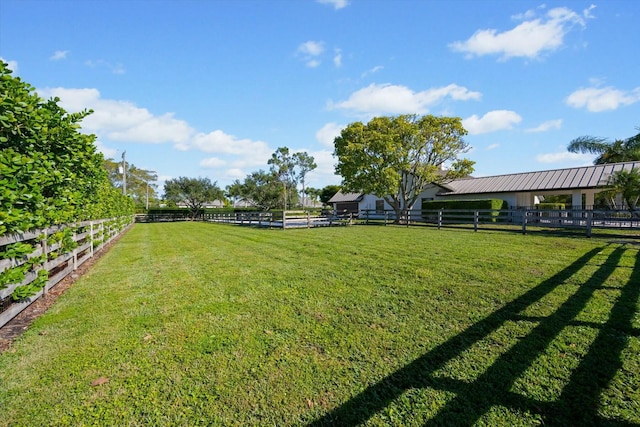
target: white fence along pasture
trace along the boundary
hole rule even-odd
[[[3,326],[89,259],[98,251],[127,229],[133,222],[133,217],[118,218],[89,221],[57,226],[20,233],[0,236],[0,274],[11,273],[12,269],[20,268],[36,257],[41,257],[42,261],[35,264],[24,273],[22,280],[17,283],[10,283],[0,286],[0,327]],[[41,289],[34,295],[16,301],[12,295],[19,286],[26,286],[37,280],[42,274],[46,275],[46,281]],[[19,257],[6,257],[8,248],[17,243],[29,243],[33,248],[33,252]],[[66,251],[62,241],[51,242],[50,236],[66,232],[72,243],[73,249]]]

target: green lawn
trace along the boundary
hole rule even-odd
[[[530,235],[503,232],[362,226],[301,230],[270,230],[201,223],[137,224],[0,358],[0,425],[33,426],[66,425],[274,425],[398,425],[640,425],[640,244],[616,239]],[[91,383],[103,376],[108,382],[98,386]]]

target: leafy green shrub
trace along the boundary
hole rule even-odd
[[[80,121],[92,112],[68,113],[58,105],[58,98],[45,101],[38,97],[32,86],[13,76],[5,63],[0,60],[0,234],[19,232],[87,219],[97,219],[107,216],[133,213],[133,202],[120,194],[113,188],[103,167],[103,158],[94,145],[96,136],[79,133]]]

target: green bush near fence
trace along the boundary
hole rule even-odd
[[[475,200],[436,200],[423,202],[422,207],[423,219],[428,220],[437,220],[437,213],[433,212],[439,210],[456,210],[479,211],[490,211],[491,222],[497,222],[503,220],[499,217],[500,213],[499,211],[508,209],[508,204],[506,201],[499,199],[479,199]]]
[[[562,210],[566,209],[566,205],[563,203],[540,203],[534,206],[540,210]]]
[[[549,211],[564,210],[567,206],[563,203],[538,203],[535,207],[542,211]],[[559,213],[547,212],[540,212],[540,217],[557,217]]]

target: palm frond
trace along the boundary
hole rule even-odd
[[[566,149],[570,152],[577,153],[602,154],[610,147],[610,145],[605,138],[589,136],[581,136],[571,141]]]

